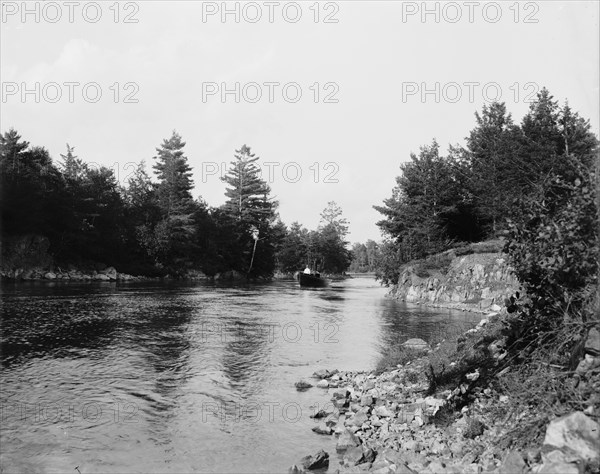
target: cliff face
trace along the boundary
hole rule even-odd
[[[501,253],[479,253],[456,257],[451,254],[446,256],[450,261],[446,268],[431,268],[420,264],[408,265],[403,268],[399,278],[399,283],[391,290],[391,296],[403,301],[426,304],[432,306],[484,312],[491,310],[499,310],[493,305],[503,306],[504,299],[519,290],[519,284],[505,260],[505,256]]]

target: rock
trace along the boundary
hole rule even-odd
[[[110,277],[109,276],[102,273],[98,273],[93,276],[94,281],[95,280],[100,281],[110,281]]]
[[[579,474],[584,471],[583,467],[578,465],[581,460],[577,457],[569,456],[560,450],[555,450],[545,454],[543,457],[543,464],[537,472],[543,474]]]
[[[56,274],[52,272],[48,272],[44,274],[44,278],[47,279],[51,280],[56,279]]]
[[[492,304],[489,309],[494,312],[497,312],[502,310],[502,307],[496,304]]]
[[[308,416],[311,418],[317,419],[324,418],[330,415],[333,412],[329,412],[323,409],[321,409],[315,414]]]
[[[117,278],[117,272],[115,268],[113,267],[109,267],[104,270],[101,273],[108,276],[110,280],[116,280]]]
[[[595,357],[588,353],[583,360],[581,360],[576,369],[576,373],[582,375],[595,368],[600,366],[600,357]]]
[[[358,412],[350,419],[350,424],[361,427],[368,419],[368,415],[366,413],[362,412]]]
[[[321,450],[314,455],[309,455],[303,458],[300,462],[304,469],[311,470],[326,468],[329,466],[329,454],[322,450]]]
[[[344,451],[353,447],[360,445],[360,441],[355,434],[350,431],[347,428],[340,436],[337,442],[336,447],[336,451]]]
[[[467,374],[466,375],[467,380],[471,381],[475,381],[479,378],[479,374],[480,375],[478,371],[475,371],[475,372]]]
[[[288,474],[303,474],[305,471],[297,466],[298,465],[292,465],[288,470]]]
[[[402,444],[402,448],[409,451],[421,451],[421,447],[419,442],[411,439],[406,441]]]
[[[596,356],[600,356],[600,333],[597,328],[593,328],[589,331],[585,345],[585,352],[591,355]]]
[[[374,409],[374,414],[380,417],[384,418],[388,417],[392,417],[395,415],[384,405],[380,406],[379,406]]]
[[[373,397],[369,395],[363,395],[361,398],[360,405],[364,407],[365,406],[369,406],[373,404]]]
[[[345,453],[343,457],[343,461],[351,466],[360,464],[360,462],[363,457],[363,451],[360,446],[356,446],[348,449]]]
[[[553,446],[557,448],[567,448],[586,461],[596,461],[600,459],[600,425],[596,422],[581,412],[575,412],[559,418],[551,422],[547,427],[544,441],[544,445]]]
[[[499,470],[499,474],[520,474],[526,471],[527,467],[522,457],[518,452],[513,450],[508,453],[503,459],[502,464]]]
[[[328,370],[324,369],[320,369],[320,370],[314,372],[313,375],[315,378],[324,379],[330,376],[330,372]]]
[[[329,386],[329,384],[327,380],[323,379],[318,381],[316,385],[319,388],[328,388]]]
[[[344,389],[339,389],[334,392],[333,391],[332,398],[335,399],[343,399],[347,398],[350,394],[350,393],[347,389],[343,388]]]
[[[298,391],[303,391],[308,389],[312,387],[313,385],[303,380],[296,382],[295,386]]]
[[[333,429],[326,424],[324,423],[319,424],[319,425],[312,428],[312,431],[318,434],[329,435],[333,434]]]
[[[428,343],[422,339],[416,338],[412,338],[405,341],[402,345],[405,347],[409,349],[418,350],[426,350],[430,349],[430,347]]]

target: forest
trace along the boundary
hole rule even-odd
[[[342,273],[351,262],[345,239],[349,229],[340,207],[331,200],[321,214],[321,222],[317,230],[308,230],[296,221],[287,228],[277,213],[278,203],[270,195],[271,189],[261,177],[256,156],[246,144],[235,152],[224,180],[226,203],[213,208],[200,197],[193,198],[192,169],[184,152],[185,142],[176,131],[161,143],[152,159],[153,181],[142,160],[124,187],[120,185],[111,169],[91,167],[75,154],[75,147],[68,145],[57,163],[43,146],[31,146],[13,128],[0,135],[0,174],[3,253],[8,252],[21,235],[42,235],[50,241],[49,253],[55,265],[91,268],[98,263],[115,267],[121,272],[137,275],[183,277],[191,270],[200,270],[208,276],[234,270],[250,279],[269,278],[276,272],[294,273],[309,264],[323,273]]]

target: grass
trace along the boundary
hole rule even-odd
[[[374,374],[379,375],[387,370],[391,370],[397,368],[398,365],[404,365],[411,361],[424,356],[427,354],[427,350],[419,350],[405,347],[399,344],[385,350],[378,362]]]

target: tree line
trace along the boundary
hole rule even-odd
[[[591,132],[590,122],[571,109],[567,102],[561,107],[545,87],[538,95],[519,125],[514,122],[504,103],[493,102],[475,114],[476,124],[466,138],[466,146],[450,146],[444,157],[436,141],[421,147],[418,154],[410,154],[410,161],[400,165],[401,173],[389,198],[382,204],[373,207],[384,216],[378,223],[384,237],[377,266],[378,277],[386,284],[395,284],[403,263],[445,250],[462,243],[475,242],[502,236],[511,238],[511,257],[519,271],[532,255],[539,256],[536,237],[540,233],[559,240],[557,246],[545,244],[546,251],[562,252],[561,248],[579,242],[564,259],[574,259],[577,252],[586,254],[585,261],[593,260],[593,255],[585,250],[597,247],[597,208],[594,200],[598,153],[598,138]],[[568,219],[577,217],[578,221],[569,223],[570,228],[556,234],[555,223],[549,216],[561,212],[564,225]],[[593,264],[586,267],[585,275],[589,275]]]
[[[294,272],[308,265],[324,273],[341,273],[349,266],[350,256],[345,239],[349,226],[336,202],[330,202],[322,213],[319,228],[311,232],[295,221],[289,228],[279,218],[277,201],[271,197],[271,189],[261,177],[256,156],[246,144],[236,151],[224,177],[226,204],[216,207],[211,206],[200,197],[193,199],[192,169],[184,152],[185,142],[175,131],[157,147],[152,166],[155,178],[151,179],[144,162],[140,162],[124,187],[119,184],[112,170],[105,167],[94,169],[76,155],[74,147],[69,146],[56,164],[46,148],[29,144],[13,128],[0,135],[0,170],[2,234],[3,243],[19,236],[33,234],[48,237],[50,244],[50,252],[56,264],[85,267],[99,263],[114,266],[121,272],[151,276],[184,276],[189,270],[200,270],[210,276],[234,270],[250,278],[268,278],[277,271]],[[3,252],[11,250],[3,244]]]

